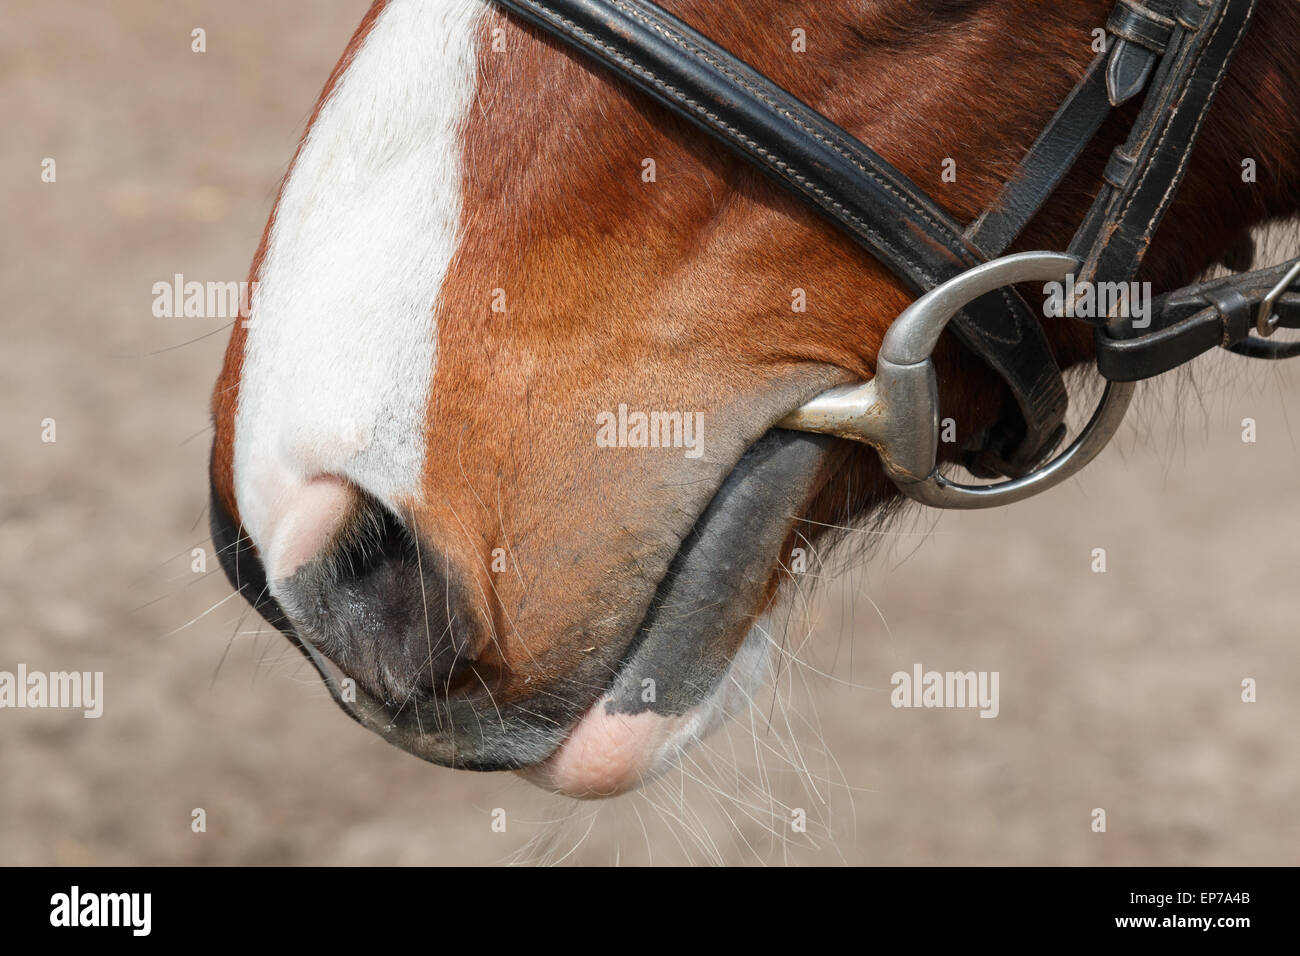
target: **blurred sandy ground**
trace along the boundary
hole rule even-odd
[[[190,548],[206,545],[207,399],[226,340],[219,321],[153,318],[151,285],[178,272],[199,281],[243,279],[278,181],[320,85],[366,6],[364,1],[8,3],[0,48],[4,230],[0,255],[4,366],[0,389],[0,668],[105,670],[106,714],[96,722],[62,711],[0,711],[0,863],[495,863],[511,861],[1179,864],[1300,862],[1300,661],[1296,637],[1300,376],[1273,366],[1201,362],[1195,388],[1147,399],[1125,437],[1080,479],[1040,499],[995,513],[918,519],[897,529],[874,558],[832,585],[785,637],[805,664],[782,671],[782,702],[757,706],[752,723],[714,740],[689,775],[615,804],[572,806],[505,775],[477,775],[425,766],[350,723],[275,635],[259,634],[215,569],[205,578],[190,572]],[[1001,671],[1001,716],[890,708],[888,674],[918,661],[928,668]],[[1242,678],[1259,680],[1259,703],[1239,702]],[[208,53],[190,53],[190,29],[207,28]],[[1108,833],[1089,832],[1091,808],[1107,809]],[[808,811],[808,834],[791,832],[789,808]],[[58,444],[39,442],[40,421],[57,419]],[[58,184],[39,181],[43,157],[57,159]],[[1094,547],[1107,548],[1109,572],[1090,573]],[[1241,442],[1240,421],[1257,420],[1258,443]],[[207,810],[207,833],[190,832],[194,807]],[[506,833],[491,831],[493,809],[506,810]]]

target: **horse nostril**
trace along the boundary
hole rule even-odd
[[[448,559],[423,543],[387,509],[371,498],[364,502],[326,550],[275,586],[276,596],[298,632],[331,659],[371,695],[396,708],[451,694],[465,677],[478,643],[459,579]]]

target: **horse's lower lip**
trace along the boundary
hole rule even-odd
[[[753,704],[753,694],[767,676],[771,640],[762,623],[755,624],[721,680],[700,701],[684,713],[665,716],[649,711],[633,714],[608,711],[609,697],[604,697],[591,707],[546,759],[518,771],[521,776],[540,787],[579,799],[605,798],[620,795],[638,787],[672,767],[676,758],[736,711]]]
[[[716,723],[720,684],[735,679],[732,664],[766,599],[780,550],[814,488],[824,457],[835,439],[774,428],[751,446],[724,481],[678,551],[637,634],[607,690],[581,718],[553,754],[525,776],[537,783],[576,796],[607,796],[633,788],[675,750]]]
[[[824,457],[835,439],[774,428],[752,445],[725,479],[677,553],[607,695],[622,712],[680,713],[694,705],[723,673],[767,591],[781,547],[808,500]],[[654,680],[654,701],[647,701],[643,681]]]

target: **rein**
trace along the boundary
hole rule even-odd
[[[496,0],[502,6],[599,62],[772,177],[824,215],[890,269],[919,298],[889,326],[870,382],[828,390],[781,421],[780,427],[828,433],[865,442],[877,450],[886,471],[904,494],[933,506],[985,508],[1026,498],[1073,475],[1105,447],[1121,423],[1137,381],[1171,370],[1216,346],[1255,358],[1276,359],[1300,355],[1300,342],[1271,342],[1276,328],[1300,328],[1300,260],[1176,290],[1158,298],[1141,329],[1124,313],[1078,320],[1094,325],[1098,369],[1107,384],[1099,406],[1074,443],[1052,458],[1063,437],[1069,395],[1040,323],[1014,284],[1073,280],[1076,289],[1132,280],[1180,183],[1206,115],[1255,12],[1258,0],[1118,0],[1105,26],[1105,45],[1035,142],[992,206],[965,227],[895,167],[852,135],[654,3],[643,0]],[[960,340],[1003,377],[1017,410],[962,449],[961,464],[978,477],[1006,479],[985,486],[952,482],[938,472],[939,418],[937,379],[930,355],[948,324]],[[1114,108],[1146,93],[1127,140],[1111,153],[1098,195],[1066,252],[1005,253],[1059,185]]]

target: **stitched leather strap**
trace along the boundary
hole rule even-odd
[[[1107,26],[1115,42],[1093,62],[1088,73],[1041,135],[995,205],[973,224],[967,237],[991,258],[1002,254],[1053,190],[1108,114],[1111,106],[1133,96],[1146,84],[1158,59],[1167,52],[1175,58],[1162,69],[1128,141],[1113,151],[1102,174],[1106,185],[1075,243],[1092,242],[1096,253],[1080,274],[1092,282],[1125,282],[1134,275],[1174,189],[1215,90],[1253,13],[1253,0],[1117,0]],[[1151,328],[1140,329],[1129,319],[1101,315],[1092,320],[1097,324],[1112,323],[1112,332],[1097,337],[1098,369],[1112,381],[1133,381],[1171,370],[1216,345],[1258,357],[1284,357],[1300,347],[1249,337],[1256,308],[1282,273],[1275,269],[1218,280],[1165,296],[1157,302]],[[1284,297],[1277,310],[1284,327],[1291,319],[1292,299]],[[1178,164],[1167,180],[1149,175],[1153,162],[1166,169]],[[1152,194],[1142,195],[1144,177]],[[1131,237],[1141,237],[1135,250]]]
[[[1149,0],[1149,6],[1134,0],[1118,0],[1105,27],[1111,38],[1028,152],[1014,176],[1005,185],[1000,197],[967,229],[967,240],[991,259],[1003,254],[1059,185],[1110,114],[1112,109],[1143,91],[1174,30],[1173,9],[1180,0]],[[1107,181],[1121,186],[1108,166]],[[1124,157],[1112,157],[1112,166]]]
[[[964,241],[962,228],[902,173],[847,132],[679,20],[646,0],[498,0],[499,4],[614,69],[617,74],[770,174],[837,224],[901,278],[913,293],[922,293],[979,263],[982,257]],[[1060,372],[1035,313],[1014,290],[1001,290],[975,302],[950,324],[960,339],[999,373],[1009,386],[1024,420],[1024,428],[1000,429],[1002,436],[1014,431],[1018,447],[993,449],[975,466],[1013,476],[1028,471],[1059,439],[1068,399]]]
[[[1080,282],[1126,282],[1136,274],[1172,198],[1181,183],[1193,147],[1228,66],[1253,16],[1257,0],[1180,0],[1167,48],[1130,136],[1108,166],[1105,183],[1069,250],[1084,261],[1078,277]],[[1110,330],[1113,336],[1122,338],[1139,332],[1117,321]],[[1149,0],[1148,6],[1164,11],[1172,0]],[[1108,317],[1092,319],[1093,324],[1106,324]]]

